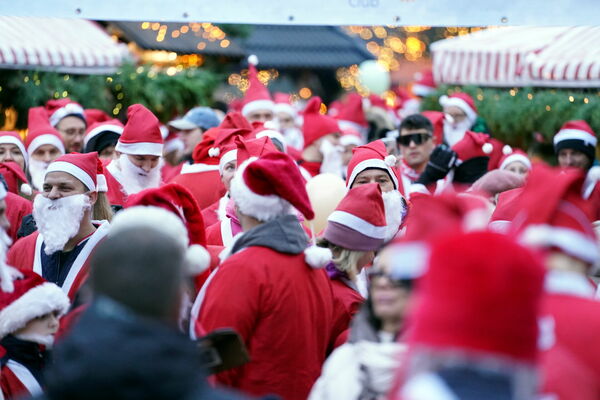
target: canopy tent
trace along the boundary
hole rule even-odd
[[[447,84],[510,87],[538,86],[551,87],[570,87],[577,88],[600,87],[600,27],[511,27],[491,29],[436,42],[431,45],[434,77],[437,83]]]
[[[0,17],[0,68],[21,69],[54,70],[71,73],[107,73],[114,72],[119,65],[130,55],[126,46],[115,43],[102,27],[93,22],[87,20],[31,17]]]

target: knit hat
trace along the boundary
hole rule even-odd
[[[53,127],[56,127],[60,121],[64,118],[68,116],[73,116],[77,117],[81,119],[86,123],[86,119],[83,107],[79,104],[67,98],[62,99],[54,100],[49,100],[46,104],[45,108],[49,122]]]
[[[470,121],[475,121],[477,114],[477,109],[474,102],[473,98],[469,95],[465,93],[459,92],[460,93],[455,93],[449,96],[442,95],[439,101],[442,107],[455,106],[461,109],[467,116]]]
[[[30,270],[18,270],[2,264],[0,299],[0,339],[24,327],[32,320],[57,310],[62,317],[69,309],[69,297],[55,284],[45,281],[42,277]]]
[[[28,133],[25,140],[25,146],[29,155],[33,154],[38,148],[44,145],[49,144],[55,147],[63,154],[65,153],[65,149],[61,135],[49,122],[46,110],[42,107],[29,108],[28,117]]]
[[[118,141],[115,149],[119,152],[132,155],[147,155],[162,156],[163,148],[163,140],[160,129],[160,123],[154,114],[140,103],[129,106],[127,113],[128,120]]]
[[[52,172],[65,172],[73,176],[82,182],[86,186],[88,190],[98,192],[105,192],[108,190],[102,164],[96,152],[90,153],[70,153],[62,156],[53,161],[48,167],[45,173],[47,175]]]
[[[291,105],[291,98],[290,94],[286,93],[276,92],[274,94],[275,108],[275,112],[279,112],[287,114],[293,117],[297,117],[297,112],[295,108]]]
[[[103,150],[106,146],[102,147],[100,142],[102,142],[105,136],[109,136],[113,139],[115,144],[123,132],[124,126],[118,119],[111,119],[107,121],[93,123],[87,130],[84,140],[84,148],[86,152]]]
[[[386,231],[386,218],[381,189],[378,184],[374,183],[359,186],[350,190],[328,218],[323,237],[332,243],[346,249],[358,251],[374,251],[379,249],[384,243]]]
[[[580,120],[574,120],[565,123],[554,137],[553,141],[556,154],[558,154],[560,150],[568,148],[582,152],[592,160],[595,160],[595,155],[597,140],[595,133],[586,121]]]
[[[316,96],[311,98],[303,112],[303,125],[304,147],[306,148],[320,138],[329,134],[341,132],[337,121],[333,118],[329,116],[320,114],[320,111],[322,102],[320,97]]]
[[[175,183],[171,183],[157,188],[147,189],[129,196],[125,206],[125,210],[117,214],[111,225],[111,234],[116,231],[133,227],[148,227],[157,229],[172,236],[187,249],[186,255],[190,268],[189,272],[196,275],[204,271],[210,264],[210,256],[206,250],[205,228],[202,214],[194,197],[185,187]]]
[[[340,128],[349,128],[354,129],[360,132],[366,132],[369,126],[363,107],[363,98],[357,93],[349,93],[345,102],[336,117],[338,121]]]
[[[357,176],[366,169],[375,168],[385,170],[390,176],[393,182],[395,190],[399,188],[399,180],[398,171],[393,167],[396,163],[396,157],[392,155],[388,155],[386,147],[382,140],[376,140],[365,145],[359,146],[354,148],[352,157],[349,162],[347,170],[346,186],[350,188],[353,184]]]
[[[590,203],[582,198],[581,193],[584,180],[584,174],[578,170],[561,171],[544,165],[537,165],[530,173],[526,184],[520,197],[518,206],[519,212],[513,221],[514,227],[523,242],[535,247],[560,249],[564,253],[579,259],[591,265],[597,261],[600,255],[595,235],[591,221],[592,212]]]
[[[245,117],[257,110],[267,109],[273,111],[274,111],[274,104],[271,98],[271,96],[268,90],[258,78],[258,73],[256,66],[258,63],[258,58],[254,55],[248,56],[248,77],[249,85],[244,95],[244,105],[242,109],[242,113]]]
[[[415,81],[412,86],[412,90],[413,94],[417,96],[424,97],[428,96],[432,94],[437,90],[437,86],[434,80],[432,69],[428,69],[415,74]]]
[[[12,144],[18,147],[18,148],[22,154],[25,161],[25,166],[27,166],[28,160],[28,154],[25,148],[25,146],[20,136],[17,132],[11,131],[0,131],[0,144]]]
[[[500,160],[498,169],[502,170],[506,168],[510,164],[516,161],[520,162],[527,167],[528,170],[531,170],[532,166],[530,159],[524,151],[520,149],[514,149],[506,144],[503,148],[503,156]]]
[[[430,250],[428,268],[418,287],[419,300],[410,318],[411,325],[408,340],[413,347],[425,347],[447,350],[464,350],[501,356],[528,363],[535,363],[537,352],[537,321],[540,301],[543,290],[544,268],[531,252],[506,235],[489,232],[472,232],[468,233],[453,233],[434,243]]]
[[[28,182],[25,172],[21,169],[20,165],[15,162],[9,161],[5,162],[0,162],[0,173],[3,177],[8,187],[8,191],[17,194],[21,193],[28,196],[32,194],[32,189]]]

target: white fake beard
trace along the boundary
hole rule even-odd
[[[463,138],[466,131],[472,126],[472,122],[467,118],[459,123],[451,123],[444,119],[444,138],[450,147],[454,146],[457,143]]]
[[[384,204],[386,220],[386,225],[385,242],[387,243],[395,237],[407,213],[406,203],[402,196],[398,190],[393,190],[388,192],[383,192],[382,196]]]
[[[342,151],[338,146],[334,146],[329,140],[325,139],[321,142],[319,150],[323,156],[323,160],[320,169],[320,173],[331,173],[341,177],[342,176],[343,168]]]
[[[50,334],[48,335],[32,334],[28,334],[27,333],[23,334],[15,335],[16,338],[26,341],[37,343],[46,347],[46,349],[52,349],[54,342],[54,335]]]
[[[137,193],[145,189],[152,188],[156,188],[160,186],[161,178],[161,168],[163,164],[162,157],[157,166],[149,172],[144,171],[143,169],[138,167],[131,162],[126,154],[121,154],[119,161],[119,165],[121,173],[120,182],[119,182],[122,186],[123,190],[126,195]]]
[[[36,190],[41,191],[43,186],[46,171],[50,163],[30,158],[29,161],[29,172],[31,176],[31,182]]]
[[[304,146],[304,140],[302,132],[299,128],[295,127],[290,127],[292,128],[287,128],[283,130],[284,139],[286,140],[286,144],[297,149],[302,149]]]
[[[67,242],[76,235],[79,230],[83,216],[86,211],[91,209],[91,205],[89,197],[84,194],[79,194],[52,200],[40,195],[36,196],[33,206],[33,214],[38,230],[43,237],[45,246],[45,254],[50,255],[57,251],[62,250]]]

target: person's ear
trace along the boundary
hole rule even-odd
[[[98,197],[98,193],[94,191],[88,193],[88,197],[90,198],[90,204],[93,206],[96,202]]]

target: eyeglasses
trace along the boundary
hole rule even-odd
[[[427,140],[431,139],[431,135],[429,134],[421,133],[417,133],[415,134],[402,135],[397,138],[397,139],[400,145],[405,146],[409,146],[412,141],[416,144],[414,145],[420,145],[427,141]]]
[[[413,279],[395,279],[388,274],[386,274],[382,271],[375,270],[368,273],[369,280],[373,280],[379,278],[385,278],[390,282],[393,287],[398,288],[402,288],[410,290],[413,286]]]

